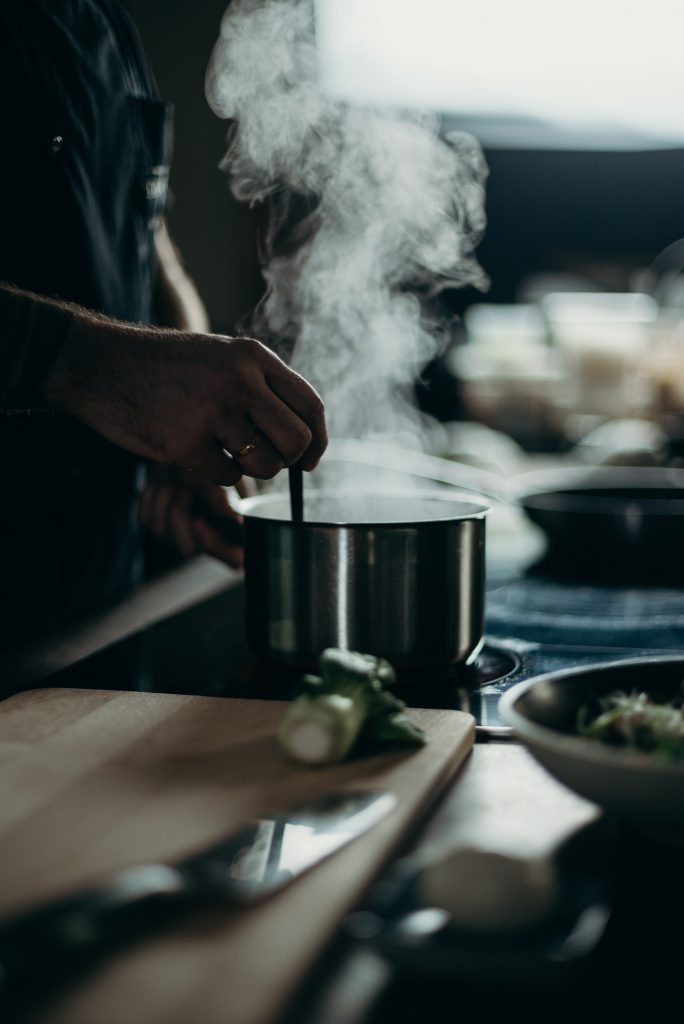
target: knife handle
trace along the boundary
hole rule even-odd
[[[170,866],[158,864],[136,866],[120,871],[97,887],[55,900],[0,923],[0,993],[11,996],[29,981],[63,972],[82,963],[99,951],[135,934],[149,931],[187,902],[194,887],[182,872]]]

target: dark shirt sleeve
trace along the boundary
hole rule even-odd
[[[24,292],[0,282],[0,415],[10,412],[46,409],[48,405],[42,393],[42,387],[51,366],[64,343],[73,315],[68,306]]]

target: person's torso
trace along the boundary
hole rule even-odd
[[[5,150],[0,171],[2,226],[0,230],[0,279],[43,294],[50,294],[122,319],[149,322],[153,315],[151,300],[154,271],[153,228],[165,199],[171,139],[170,106],[160,102],[136,37],[122,9],[112,0],[0,0],[0,107],[3,111]]]
[[[124,320],[151,323],[155,267],[154,226],[164,207],[171,140],[170,107],[159,100],[136,35],[117,0],[0,0],[0,106],[4,136],[0,165],[0,279],[28,290],[57,297]],[[0,416],[0,444],[6,483],[0,509],[0,560],[6,589],[14,595],[0,632],[11,639],[42,633],[125,591],[140,574],[140,543],[134,510],[143,480],[140,462],[69,417],[41,411],[24,414],[19,410]]]

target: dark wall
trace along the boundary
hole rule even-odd
[[[487,188],[488,227],[478,253],[493,282],[490,300],[513,301],[526,275],[543,271],[575,272],[589,278],[597,274],[596,284],[607,288],[628,289],[633,272],[649,264],[661,250],[684,235],[684,203],[681,196],[684,177],[684,150],[587,151],[491,149],[486,152],[490,173]]]
[[[162,97],[172,102],[176,109],[176,139],[171,181],[174,203],[169,216],[171,233],[182,252],[187,269],[197,284],[208,309],[214,330],[232,332],[236,320],[251,308],[261,293],[262,283],[258,268],[255,243],[257,214],[235,201],[229,193],[226,180],[217,167],[224,153],[227,125],[211,112],[204,96],[204,75],[228,0],[125,0],[125,4],[137,25],[154,69]]]
[[[661,248],[684,234],[684,209],[680,184],[684,178],[684,151],[642,152],[592,152],[533,149],[489,148],[486,153],[490,169],[487,191],[488,226],[478,254],[493,283],[486,301],[514,301],[527,274],[548,270],[580,272],[598,268],[598,287],[626,289],[634,269],[648,263]],[[218,165],[224,151],[227,126],[210,111],[204,95],[204,75],[228,0],[125,0],[146,44],[162,94],[176,105],[176,149],[171,182],[176,201],[169,218],[172,232],[208,306],[214,329],[232,331],[235,321],[255,304],[263,288],[256,257],[257,213],[233,201]],[[455,310],[483,298],[479,293],[467,290],[448,297]]]

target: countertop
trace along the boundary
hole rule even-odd
[[[607,876],[617,892],[617,908],[611,941],[587,974],[567,985],[549,989],[529,983],[513,990],[498,981],[494,970],[487,984],[454,975],[427,983],[410,972],[397,972],[373,951],[350,942],[342,934],[324,954],[295,1005],[282,1010],[287,1024],[394,1024],[423,1017],[427,1006],[433,1021],[450,1020],[465,1012],[476,1012],[481,1020],[498,1020],[503,1014],[525,1011],[527,1021],[576,1020],[579,1013],[589,1020],[625,1020],[669,1014],[682,1002],[673,995],[678,976],[675,965],[681,951],[682,894],[673,890],[681,851],[657,847],[618,828],[611,835],[611,858]],[[413,854],[436,856],[462,844],[482,845],[519,856],[535,856],[558,846],[564,838],[599,818],[599,810],[554,781],[518,743],[510,740],[479,742],[412,847]],[[11,691],[47,684],[60,671],[129,634],[174,615],[191,620],[217,595],[240,590],[241,575],[200,557],[156,580],[120,606],[29,652],[17,652],[0,663],[0,673]],[[619,983],[612,975],[618,969],[623,978]],[[226,623],[226,628],[240,629],[239,623]],[[606,983],[597,993],[597,979]]]

